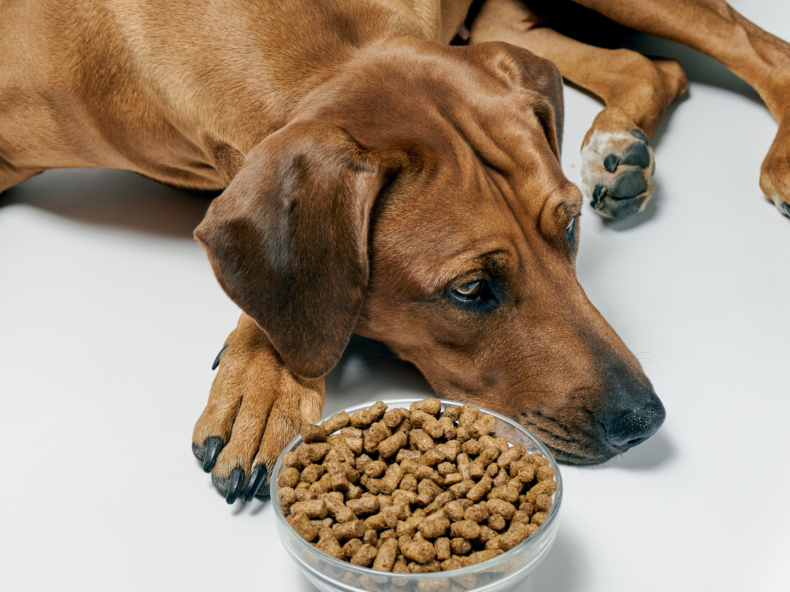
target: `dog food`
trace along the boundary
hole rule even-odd
[[[283,467],[278,476],[278,502],[289,523],[300,536],[320,550],[336,558],[381,572],[420,573],[447,571],[479,563],[505,553],[533,534],[547,517],[557,485],[547,459],[538,453],[529,454],[523,445],[510,446],[506,439],[494,435],[495,418],[470,405],[448,407],[442,413],[440,400],[431,398],[413,403],[409,409],[389,409],[381,401],[350,416],[342,411],[320,424],[302,427],[303,446],[283,456]]]

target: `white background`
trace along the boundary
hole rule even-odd
[[[190,436],[214,376],[209,367],[239,314],[216,283],[203,251],[190,235],[209,202],[124,172],[69,170],[46,173],[4,194],[0,217],[0,588],[7,590],[314,590],[287,556],[276,537],[271,503],[227,506],[191,455]],[[655,136],[658,194],[645,214],[621,223],[605,223],[585,206],[577,273],[589,296],[640,359],[669,413],[664,427],[647,443],[600,467],[563,469],[566,493],[556,546],[533,578],[538,590],[548,592],[607,592],[685,590],[790,590],[790,467],[787,436],[790,423],[790,221],[765,200],[758,186],[759,166],[777,126],[753,91],[710,59],[670,44],[646,41],[651,51],[680,57],[692,79],[689,96],[675,105]],[[362,340],[329,377],[325,413],[362,401],[428,392],[422,378],[375,346]],[[599,106],[594,99],[568,88],[564,167],[571,181],[579,182],[579,145]],[[771,31],[790,40],[790,6],[783,2],[742,0],[734,6]]]

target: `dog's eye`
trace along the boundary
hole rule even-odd
[[[448,291],[449,299],[455,304],[475,312],[489,312],[498,306],[502,298],[500,291],[487,280],[475,280],[452,289]]]
[[[577,235],[578,215],[571,219],[566,227],[565,232],[565,236],[568,247],[572,254],[575,254],[577,249]]]

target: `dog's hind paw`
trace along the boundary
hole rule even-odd
[[[582,191],[590,200],[591,205],[596,212],[606,218],[621,219],[643,210],[654,193],[653,174],[655,167],[654,154],[647,137],[640,129],[634,128],[628,132],[606,132],[598,130],[594,131],[582,149]]]
[[[783,215],[790,217],[790,130],[780,126],[775,139],[762,165],[760,180],[760,186],[765,194]]]

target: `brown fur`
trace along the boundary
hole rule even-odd
[[[4,0],[0,10],[0,191],[48,168],[77,166],[123,168],[175,185],[205,189],[225,188],[196,232],[225,291],[245,311],[230,338],[206,408],[192,436],[199,457],[207,438],[219,437],[224,446],[212,471],[221,489],[233,469],[270,466],[301,424],[319,419],[324,389],[322,376],[335,365],[353,332],[378,339],[418,366],[439,394],[496,409],[531,427],[565,462],[602,462],[623,448],[607,443],[600,426],[657,399],[637,361],[589,301],[575,278],[575,256],[564,230],[580,212],[583,197],[561,172],[562,88],[559,73],[602,97],[607,105],[590,131],[654,130],[667,105],[687,87],[684,73],[674,61],[651,61],[633,52],[595,49],[551,31],[517,0],[488,0],[472,23],[470,47],[446,45],[467,16],[471,0],[204,1]],[[715,56],[756,87],[780,122],[780,133],[764,165],[761,182],[768,195],[790,200],[785,118],[790,60],[788,45],[754,26],[719,0],[577,0],[619,22],[685,43]],[[450,303],[450,290],[480,278],[496,286],[500,306],[483,314]]]

